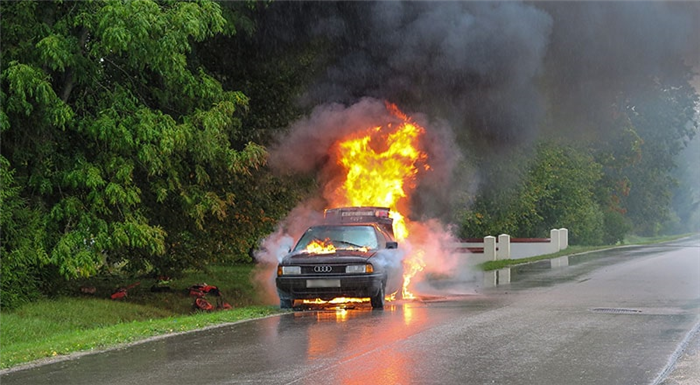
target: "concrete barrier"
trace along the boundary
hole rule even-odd
[[[475,266],[488,261],[525,258],[554,253],[568,248],[568,229],[551,229],[549,238],[513,238],[507,234],[502,234],[497,237],[492,236],[476,239],[469,239],[464,242],[457,242],[451,245],[455,255],[460,259],[465,266]],[[492,287],[510,283],[512,271],[508,268],[498,270],[484,271],[476,271],[479,269],[466,269],[474,272],[470,279],[475,279],[485,287]],[[568,266],[568,258],[563,257],[551,260],[552,268]]]
[[[486,261],[510,259],[519,259],[554,253],[568,248],[568,231],[565,227],[560,229],[552,229],[550,232],[550,238],[513,238],[507,234],[500,234],[497,239],[492,236],[487,236],[482,239],[469,239],[468,242],[459,242],[452,245],[459,255],[469,255],[476,265]]]

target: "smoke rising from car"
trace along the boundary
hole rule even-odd
[[[496,173],[493,159],[508,159],[512,152],[530,146],[541,136],[569,139],[577,142],[607,135],[616,108],[624,108],[625,97],[650,79],[681,79],[691,66],[700,71],[700,3],[689,1],[607,2],[385,2],[276,2],[266,8],[266,19],[261,25],[262,40],[272,51],[289,49],[299,41],[319,41],[324,43],[312,83],[299,98],[299,103],[308,108],[329,103],[353,105],[365,97],[391,101],[404,110],[422,112],[434,122],[440,120],[452,129],[453,145],[469,156],[462,163],[478,163],[479,170],[468,164],[454,169],[448,189],[422,202],[446,219],[448,210],[465,190],[479,191],[475,176]],[[517,181],[518,175],[500,178],[496,190]]]
[[[254,253],[254,257],[257,264],[253,273],[254,281],[258,286],[262,298],[266,303],[275,304],[279,301],[276,291],[275,281],[277,265],[285,255],[289,253],[303,233],[309,226],[320,224],[323,220],[323,206],[318,208],[319,200],[313,199],[301,204],[292,210],[285,219],[278,224],[274,232],[265,238]]]
[[[492,150],[535,140],[547,108],[563,108],[579,120],[594,118],[613,104],[616,91],[633,88],[644,78],[674,76],[687,70],[683,65],[699,67],[700,63],[700,3],[688,1],[614,2],[383,2],[283,2],[269,6],[266,22],[261,26],[267,41],[279,47],[293,45],[295,41],[327,41],[328,56],[323,56],[325,70],[317,72],[313,85],[300,99],[308,107],[332,102],[353,104],[365,96],[389,100],[403,108],[446,119],[462,139],[475,140]],[[565,118],[555,126],[565,130],[572,122],[572,115],[562,115],[548,119]]]

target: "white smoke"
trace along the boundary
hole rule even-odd
[[[388,271],[389,280],[386,285],[387,291],[387,295],[391,294],[395,291],[400,292],[403,284],[403,262],[407,254],[407,248],[401,248],[395,250],[385,249],[380,250],[372,257],[371,262],[376,265],[380,266]]]
[[[254,280],[258,286],[264,301],[271,304],[278,303],[275,280],[277,264],[289,253],[305,230],[310,226],[321,223],[323,219],[322,202],[312,199],[301,204],[291,211],[287,217],[277,225],[276,230],[262,241],[259,248],[254,253],[254,258],[258,264],[253,274]]]
[[[472,294],[475,289],[475,272],[464,255],[456,252],[456,245],[459,241],[454,236],[447,226],[434,219],[424,221],[408,223],[409,237],[404,241],[403,246],[411,257],[422,265],[422,269],[412,279],[408,290],[416,296],[427,295]]]

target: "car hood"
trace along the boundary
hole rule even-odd
[[[315,263],[342,262],[348,260],[356,260],[360,259],[365,260],[370,258],[377,254],[377,250],[361,251],[363,250],[346,250],[340,249],[333,253],[322,254],[303,252],[303,251],[291,253],[284,257],[282,262],[305,263]]]

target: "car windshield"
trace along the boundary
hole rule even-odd
[[[363,250],[372,249],[376,249],[378,245],[377,237],[374,230],[371,226],[319,226],[310,228],[302,237],[295,247],[294,251],[305,251],[319,253],[331,253],[339,249]]]

